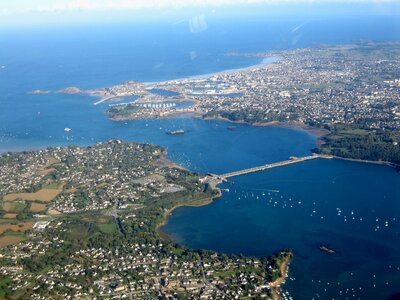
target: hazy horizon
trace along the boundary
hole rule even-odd
[[[176,1],[174,5],[168,5],[171,1],[161,2],[166,4],[160,5],[159,1],[151,0],[146,5],[141,1],[110,1],[106,3],[111,6],[91,5],[92,1],[59,1],[55,4],[44,5],[45,1],[23,1],[16,3],[9,1],[0,2],[0,28],[7,29],[18,27],[52,26],[79,25],[86,24],[141,23],[167,22],[174,23],[189,21],[196,19],[200,22],[207,19],[222,19],[227,18],[241,20],[249,18],[253,21],[259,18],[275,20],[279,21],[283,18],[293,18],[314,19],[330,17],[350,17],[374,15],[389,16],[400,16],[400,4],[395,1],[352,1],[348,2],[338,1],[314,1],[288,0],[281,3],[274,1],[257,0],[249,1],[234,1],[230,4],[223,0],[215,1],[213,5],[211,1],[188,1],[186,5],[179,5],[180,1]],[[125,2],[126,10],[122,7]],[[158,3],[152,7],[152,3]]]

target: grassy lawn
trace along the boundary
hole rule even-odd
[[[26,207],[27,206],[26,203],[22,202],[16,202],[14,203],[13,204],[13,208],[12,206],[11,212],[18,213],[23,211]]]
[[[98,224],[98,226],[102,232],[109,234],[114,232],[118,230],[118,228],[116,224],[114,223],[110,224]]]
[[[362,129],[346,129],[348,130],[343,130],[338,132],[338,135],[367,135],[371,132],[370,131]]]
[[[20,202],[18,201],[16,202],[3,202],[1,205],[3,210],[10,213],[19,213],[23,211],[26,207],[28,205],[24,202]]]
[[[18,220],[12,219],[0,219],[0,224],[5,223],[9,223],[14,224],[19,222]]]
[[[80,224],[74,224],[70,226],[68,232],[68,239],[71,240],[77,240],[81,241],[86,239],[88,235],[88,229],[84,226]]]
[[[1,236],[19,237],[24,238],[25,238],[25,234],[23,232],[19,232],[10,231],[6,232]]]
[[[372,132],[362,129],[350,129],[346,130],[340,130],[336,132],[333,135],[329,136],[329,139],[334,140],[344,139],[353,137],[355,138],[359,137],[363,137],[367,136],[367,135]]]

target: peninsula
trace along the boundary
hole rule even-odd
[[[111,298],[128,297],[132,299],[219,299],[252,298],[282,299],[280,286],[287,276],[287,270],[293,254],[290,250],[284,250],[271,257],[257,258],[221,254],[212,251],[188,249],[160,236],[157,229],[175,207],[189,205],[204,205],[219,195],[219,190],[201,182],[200,176],[173,164],[165,158],[165,150],[157,146],[112,140],[89,147],[76,147],[56,148],[20,153],[6,153],[0,156],[0,298],[13,299],[66,299]]]

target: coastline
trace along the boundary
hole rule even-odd
[[[168,167],[170,168],[174,168],[186,171],[191,171],[187,169],[176,163],[172,161],[167,158],[168,153],[166,149],[164,148],[160,156],[159,161],[158,160],[159,165]]]
[[[319,128],[309,126],[301,122],[282,122],[278,121],[262,122],[257,122],[253,123],[241,120],[234,121],[227,118],[222,117],[218,116],[214,117],[203,117],[203,113],[194,111],[182,112],[177,112],[173,112],[167,113],[161,116],[157,116],[142,118],[142,119],[161,119],[175,117],[184,116],[188,116],[193,118],[207,121],[211,121],[215,120],[224,121],[235,124],[243,124],[251,126],[266,127],[276,127],[296,129],[301,129],[306,131],[317,138],[317,143],[320,142],[320,143],[324,142],[320,139],[330,134],[330,130]],[[139,118],[133,118],[129,117],[108,117],[112,121],[118,122],[127,121],[132,121],[139,120]]]
[[[162,232],[161,230],[168,222],[169,218],[173,212],[175,210],[180,207],[199,207],[208,205],[212,203],[214,199],[218,198],[222,196],[222,192],[217,186],[213,189],[217,191],[217,195],[187,202],[188,203],[180,203],[176,205],[169,209],[165,210],[161,221],[157,225],[155,229],[157,234],[163,239],[171,240],[171,237],[167,234]],[[170,168],[177,168],[183,170],[190,171],[185,168],[168,159],[167,156],[168,152],[165,148],[161,155],[159,161],[161,164]]]
[[[186,203],[180,203],[168,209],[164,210],[163,216],[161,220],[157,225],[155,229],[156,232],[159,237],[164,240],[173,241],[170,235],[166,233],[162,232],[162,228],[167,224],[173,212],[177,209],[181,207],[199,207],[206,206],[213,203],[215,199],[222,197],[222,190],[216,186],[212,189],[217,191],[217,195],[196,200],[191,201]],[[281,284],[282,286],[288,276],[289,266],[293,258],[293,254],[289,255],[291,256],[287,256],[280,266],[280,272],[282,275],[273,282],[269,284],[272,300],[283,300],[286,298],[283,297]],[[160,161],[170,167],[176,167],[187,170],[182,167],[167,159],[167,152],[165,151],[161,154]]]
[[[215,188],[219,193],[213,197],[209,197],[198,200],[190,201],[192,202],[178,204],[171,208],[164,211],[163,217],[160,223],[156,227],[156,232],[160,237],[161,239],[166,240],[172,241],[172,237],[162,231],[162,228],[167,224],[169,219],[172,214],[177,208],[184,207],[199,207],[206,206],[214,202],[214,200],[222,196],[222,192],[219,188]],[[289,270],[289,266],[293,258],[293,254],[285,259],[282,263],[280,267],[280,271],[282,276],[278,278],[273,282],[269,284],[270,289],[272,296],[272,300],[283,300],[285,299],[282,294],[282,289],[281,285],[283,285],[288,275]]]
[[[234,124],[243,124],[251,126],[268,127],[273,127],[288,128],[296,130],[303,130],[317,138],[316,141],[317,147],[321,146],[324,142],[323,138],[332,133],[329,130],[321,128],[313,127],[305,124],[301,122],[282,122],[278,121],[262,122],[248,122],[241,120],[234,121],[220,116],[210,117],[203,117],[203,114],[199,112],[173,112],[162,116],[152,117],[148,119],[160,118],[158,119],[168,118],[176,116],[188,116],[194,118],[208,121],[217,120],[228,122]],[[400,166],[394,163],[387,161],[378,161],[349,158],[331,155],[329,155],[331,158],[362,163],[374,164],[379,165],[383,165],[394,168],[399,168]],[[124,118],[110,118],[111,121],[119,122],[122,121],[133,121],[139,119],[135,119],[128,117]]]
[[[283,299],[281,285],[285,283],[286,278],[288,277],[289,267],[290,264],[293,258],[293,255],[289,255],[291,256],[286,257],[284,261],[282,263],[280,267],[280,271],[282,275],[282,276],[278,278],[273,282],[269,285],[272,293],[272,299],[275,300],[279,300]]]
[[[173,81],[181,81],[197,79],[202,79],[218,75],[229,74],[238,72],[249,71],[266,66],[275,62],[280,59],[280,57],[276,55],[272,55],[269,57],[265,57],[261,58],[261,61],[257,63],[246,67],[227,69],[220,71],[190,76],[172,79],[160,81],[150,82],[143,82],[143,84],[151,87],[152,85],[161,84],[167,83]]]
[[[230,123],[239,124],[245,124],[250,126],[269,127],[276,127],[296,129],[300,129],[304,130],[313,135],[319,139],[331,133],[326,129],[318,128],[309,126],[301,122],[282,122],[278,121],[260,122],[254,122],[254,123],[241,120],[235,121],[222,117],[218,116],[216,117],[206,117],[201,119],[206,120],[218,120],[225,121]]]
[[[230,74],[240,72],[252,71],[269,65],[274,63],[280,60],[280,57],[277,55],[272,55],[268,57],[259,58],[262,60],[260,62],[243,67],[237,68],[227,69],[219,71],[184,77],[158,81],[150,82],[142,82],[146,89],[157,88],[158,85],[176,81],[183,81],[210,78],[210,77],[219,75]],[[103,92],[104,88],[92,89],[84,90],[77,87],[68,87],[63,89],[55,91],[43,91],[37,89],[26,93],[35,95],[55,93],[66,94],[86,94],[90,96],[101,98],[93,104],[96,106],[115,98],[124,97],[135,96],[134,94],[122,95],[103,95],[104,91]]]
[[[387,161],[378,161],[366,160],[360,159],[348,158],[337,156],[332,156],[332,158],[340,160],[350,161],[354,162],[371,164],[380,165],[384,165],[389,167],[396,168],[400,167],[400,165]]]
[[[269,127],[275,127],[288,128],[296,130],[301,129],[316,137],[317,146],[324,144],[323,138],[332,132],[326,129],[313,127],[305,124],[301,122],[282,122],[278,121],[262,122],[258,122],[252,123],[241,120],[235,121],[220,116],[214,117],[209,117],[203,118],[198,114],[191,117],[206,120],[217,120],[224,121],[235,124],[245,124],[250,126]],[[383,165],[395,168],[400,167],[400,165],[387,161],[378,161],[349,158],[332,155],[327,155],[334,159],[337,159],[362,163],[374,164],[379,165]]]
[[[151,116],[140,118],[123,117],[110,117],[109,115],[109,120],[116,122],[128,121],[132,121],[150,119],[163,119],[170,118],[176,116],[176,117],[183,116],[190,116],[194,118],[201,118],[202,114],[203,113],[192,111],[183,112],[181,111],[177,111],[175,112],[169,112],[162,115],[155,116]],[[104,114],[108,115],[107,112]]]
[[[163,239],[168,240],[172,240],[170,236],[167,234],[161,231],[162,227],[164,227],[168,222],[169,218],[173,212],[175,210],[180,207],[199,207],[206,206],[214,202],[214,200],[222,196],[222,191],[218,188],[216,188],[216,189],[218,193],[216,196],[204,198],[202,199],[191,201],[187,203],[181,203],[176,205],[171,208],[164,211],[163,217],[161,221],[156,227],[156,233]]]

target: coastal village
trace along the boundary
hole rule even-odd
[[[202,182],[199,176],[177,166],[166,160],[164,150],[156,146],[111,140],[88,147],[49,148],[44,150],[19,153],[7,153],[0,156],[0,195],[1,199],[0,250],[0,296],[7,298],[52,299],[121,299],[233,299],[252,298],[281,299],[285,296],[279,287],[287,275],[287,269],[293,255],[290,250],[284,250],[269,258],[250,258],[234,255],[227,255],[204,250],[191,250],[173,243],[158,230],[173,208],[182,205],[201,205],[207,203],[219,193]]]
[[[397,58],[400,51],[400,45],[396,43],[376,44],[367,42],[366,44],[293,50],[250,54],[231,53],[226,55],[268,58],[277,58],[272,62],[241,71],[223,73],[190,79],[174,80],[151,84],[143,84],[135,82],[127,82],[121,85],[87,92],[108,100],[129,95],[140,96],[135,102],[122,104],[111,108],[109,112],[111,119],[120,120],[167,116],[180,113],[192,113],[208,118],[222,117],[233,121],[243,121],[251,123],[284,122],[296,122],[316,126],[326,124],[363,124],[364,128],[377,129],[400,129],[400,78],[398,77],[400,66]],[[194,105],[184,108],[157,106],[140,107],[133,105],[139,103],[158,103],[165,101],[192,101]],[[176,93],[180,96],[161,96],[150,93],[154,88]]]
[[[313,48],[257,53],[229,53],[225,55],[234,56],[256,57],[264,59],[264,63],[245,69],[155,83],[142,83],[135,81],[128,81],[112,87],[89,90],[83,90],[73,87],[58,91],[60,93],[76,93],[92,95],[101,98],[93,104],[108,104],[107,114],[111,120],[118,121],[170,117],[182,115],[205,119],[218,119],[261,126],[276,125],[302,127],[316,132],[319,138],[315,153],[351,159],[388,162],[400,167],[400,77],[400,65],[397,58],[400,54],[400,44],[393,42],[380,43],[368,42],[362,42],[352,45],[322,46]]]
[[[362,42],[354,45],[344,45],[249,54],[237,53],[229,53],[230,56],[243,56],[263,58],[270,61],[251,68],[193,78],[142,85],[131,82],[110,88],[113,96],[109,98],[109,91],[102,95],[103,89],[88,92],[103,97],[103,100],[117,99],[133,85],[132,96],[140,85],[142,89],[135,101],[116,104],[111,104],[107,113],[111,120],[119,121],[152,118],[159,118],[185,114],[204,119],[219,119],[262,126],[277,125],[303,127],[318,132],[319,140],[315,153],[351,159],[388,162],[400,167],[400,84],[399,43],[384,43]],[[181,106],[166,106],[165,103],[181,103],[190,101],[191,105]],[[176,94],[169,96],[154,95],[153,90]]]

